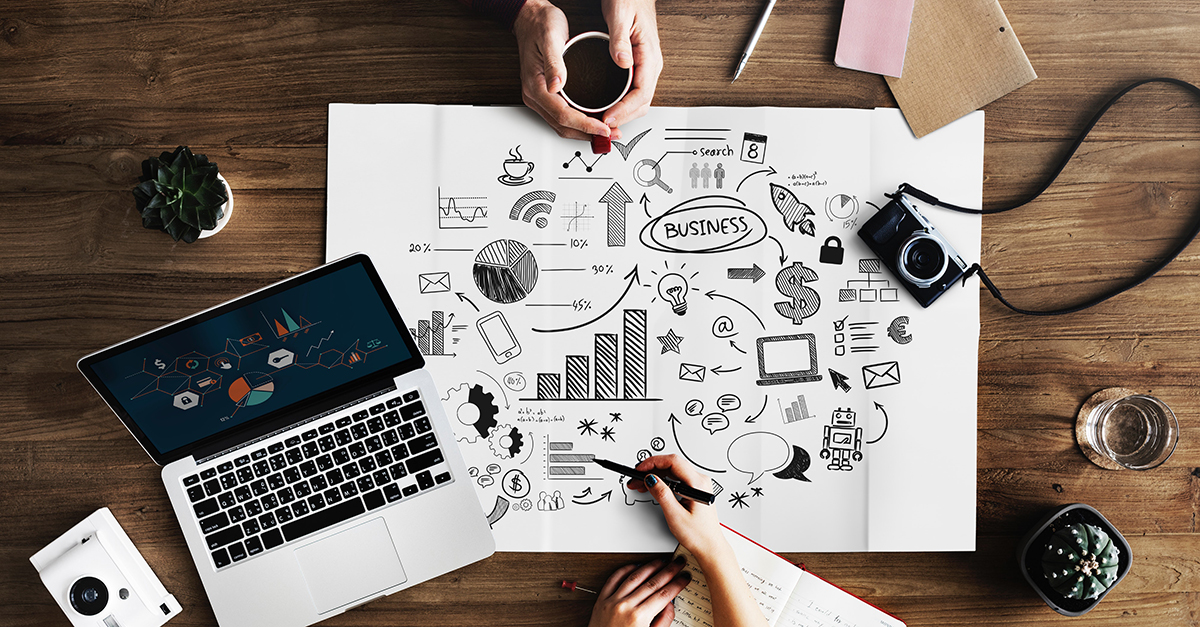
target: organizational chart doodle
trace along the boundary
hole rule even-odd
[[[975,363],[973,335],[962,358],[938,333],[952,334],[953,303],[922,310],[861,241],[855,229],[874,213],[872,173],[863,167],[871,131],[843,125],[844,116],[813,110],[787,124],[747,115],[655,118],[655,113],[629,125],[613,153],[600,156],[522,126],[498,140],[473,145],[444,142],[427,146],[433,162],[418,198],[430,198],[429,206],[407,208],[401,244],[391,249],[389,285],[438,385],[498,545],[509,550],[588,550],[605,542],[605,550],[640,550],[615,531],[653,520],[655,503],[591,461],[600,457],[631,465],[655,454],[678,454],[715,480],[721,521],[761,530],[763,543],[792,550],[864,550],[872,523],[866,513],[876,470],[909,463],[915,440],[931,451],[966,444],[930,435],[930,400],[945,392],[928,369]],[[973,395],[937,400],[937,406],[974,413]],[[790,525],[765,524],[765,515],[786,517]],[[576,539],[557,530],[581,529]]]

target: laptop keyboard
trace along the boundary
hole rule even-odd
[[[349,415],[306,424],[286,439],[217,463],[181,480],[215,566],[218,570],[390,503],[417,496],[452,479],[418,390],[411,390]]]

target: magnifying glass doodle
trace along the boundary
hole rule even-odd
[[[638,184],[644,187],[649,187],[655,185],[659,186],[668,193],[673,193],[673,190],[661,180],[661,172],[658,163],[652,159],[646,158],[638,162],[635,166],[633,171],[634,177]],[[652,171],[653,176],[649,176]]]

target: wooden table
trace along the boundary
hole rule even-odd
[[[228,0],[5,0],[0,21],[0,625],[67,624],[27,560],[30,555],[99,506],[109,506],[185,610],[173,625],[212,625],[214,620],[153,464],[74,368],[81,355],[323,262],[327,103],[335,102],[520,103],[515,41],[505,30],[449,1],[344,0],[235,2]],[[1130,575],[1078,625],[1186,625],[1200,621],[1200,455],[1197,278],[1200,262],[1194,245],[1158,277],[1130,293],[1082,313],[1058,318],[1017,317],[982,292],[978,436],[978,550],[973,553],[792,555],[816,572],[916,626],[1042,624],[1061,621],[1022,580],[1013,561],[1017,539],[1047,508],[1081,501],[1099,508],[1129,539],[1135,558]],[[1114,109],[1046,197],[1026,209],[984,219],[983,264],[1013,302],[1031,308],[1070,304],[1124,281],[1164,254],[1200,215],[1200,106],[1177,88],[1151,86]],[[1033,189],[1099,104],[1128,81],[1161,74],[1200,83],[1200,6],[1192,0],[1004,0],[1006,12],[1041,78],[987,107],[985,203],[999,206]],[[832,60],[842,3],[835,0],[789,0],[779,4],[745,74],[732,86],[727,79],[760,10],[760,2],[667,1],[658,7],[665,62],[656,105],[895,106],[882,77],[834,68]],[[615,568],[639,556],[508,553],[333,618],[329,625],[584,625],[592,598],[556,588],[563,577],[597,585]],[[143,159],[182,144],[213,157],[235,188],[237,207],[232,224],[213,240],[187,245],[142,228],[131,195]],[[1175,409],[1183,426],[1178,449],[1166,465],[1150,472],[1106,471],[1090,464],[1075,446],[1072,429],[1077,408],[1092,391],[1119,385],[1158,395]],[[566,7],[576,31],[602,25],[596,7]]]

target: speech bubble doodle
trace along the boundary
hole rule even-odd
[[[513,391],[519,392],[524,390],[526,388],[527,382],[522,372],[512,372],[505,375],[503,380],[506,387]]]
[[[752,432],[740,436],[731,443],[727,453],[728,461],[734,469],[751,475],[750,483],[756,482],[765,472],[772,472],[784,467],[788,462],[791,455],[791,448],[781,436],[767,432]]]
[[[807,451],[799,446],[792,445],[793,452],[792,461],[782,470],[772,475],[781,479],[794,479],[806,482],[812,481],[803,474],[809,469],[811,463],[811,459]]]
[[[734,411],[740,408],[742,404],[741,400],[738,396],[731,394],[726,394],[718,397],[716,404],[723,411]]]
[[[468,473],[470,477],[478,477],[480,473],[478,468],[473,466],[468,469]]]
[[[495,482],[494,478],[490,475],[483,475],[478,477],[477,481],[481,487],[486,487],[490,486]]]
[[[699,416],[703,411],[704,406],[702,401],[698,399],[692,399],[685,404],[685,413],[690,416]]]
[[[712,334],[718,338],[729,338],[738,335],[733,322],[730,317],[722,315],[715,320],[712,327]]]
[[[713,413],[705,416],[702,421],[702,427],[712,435],[719,431],[725,430],[730,426],[730,422],[727,416],[721,413]]]
[[[487,473],[493,475],[498,473],[501,471],[501,467],[497,464],[493,463],[486,466]]]

